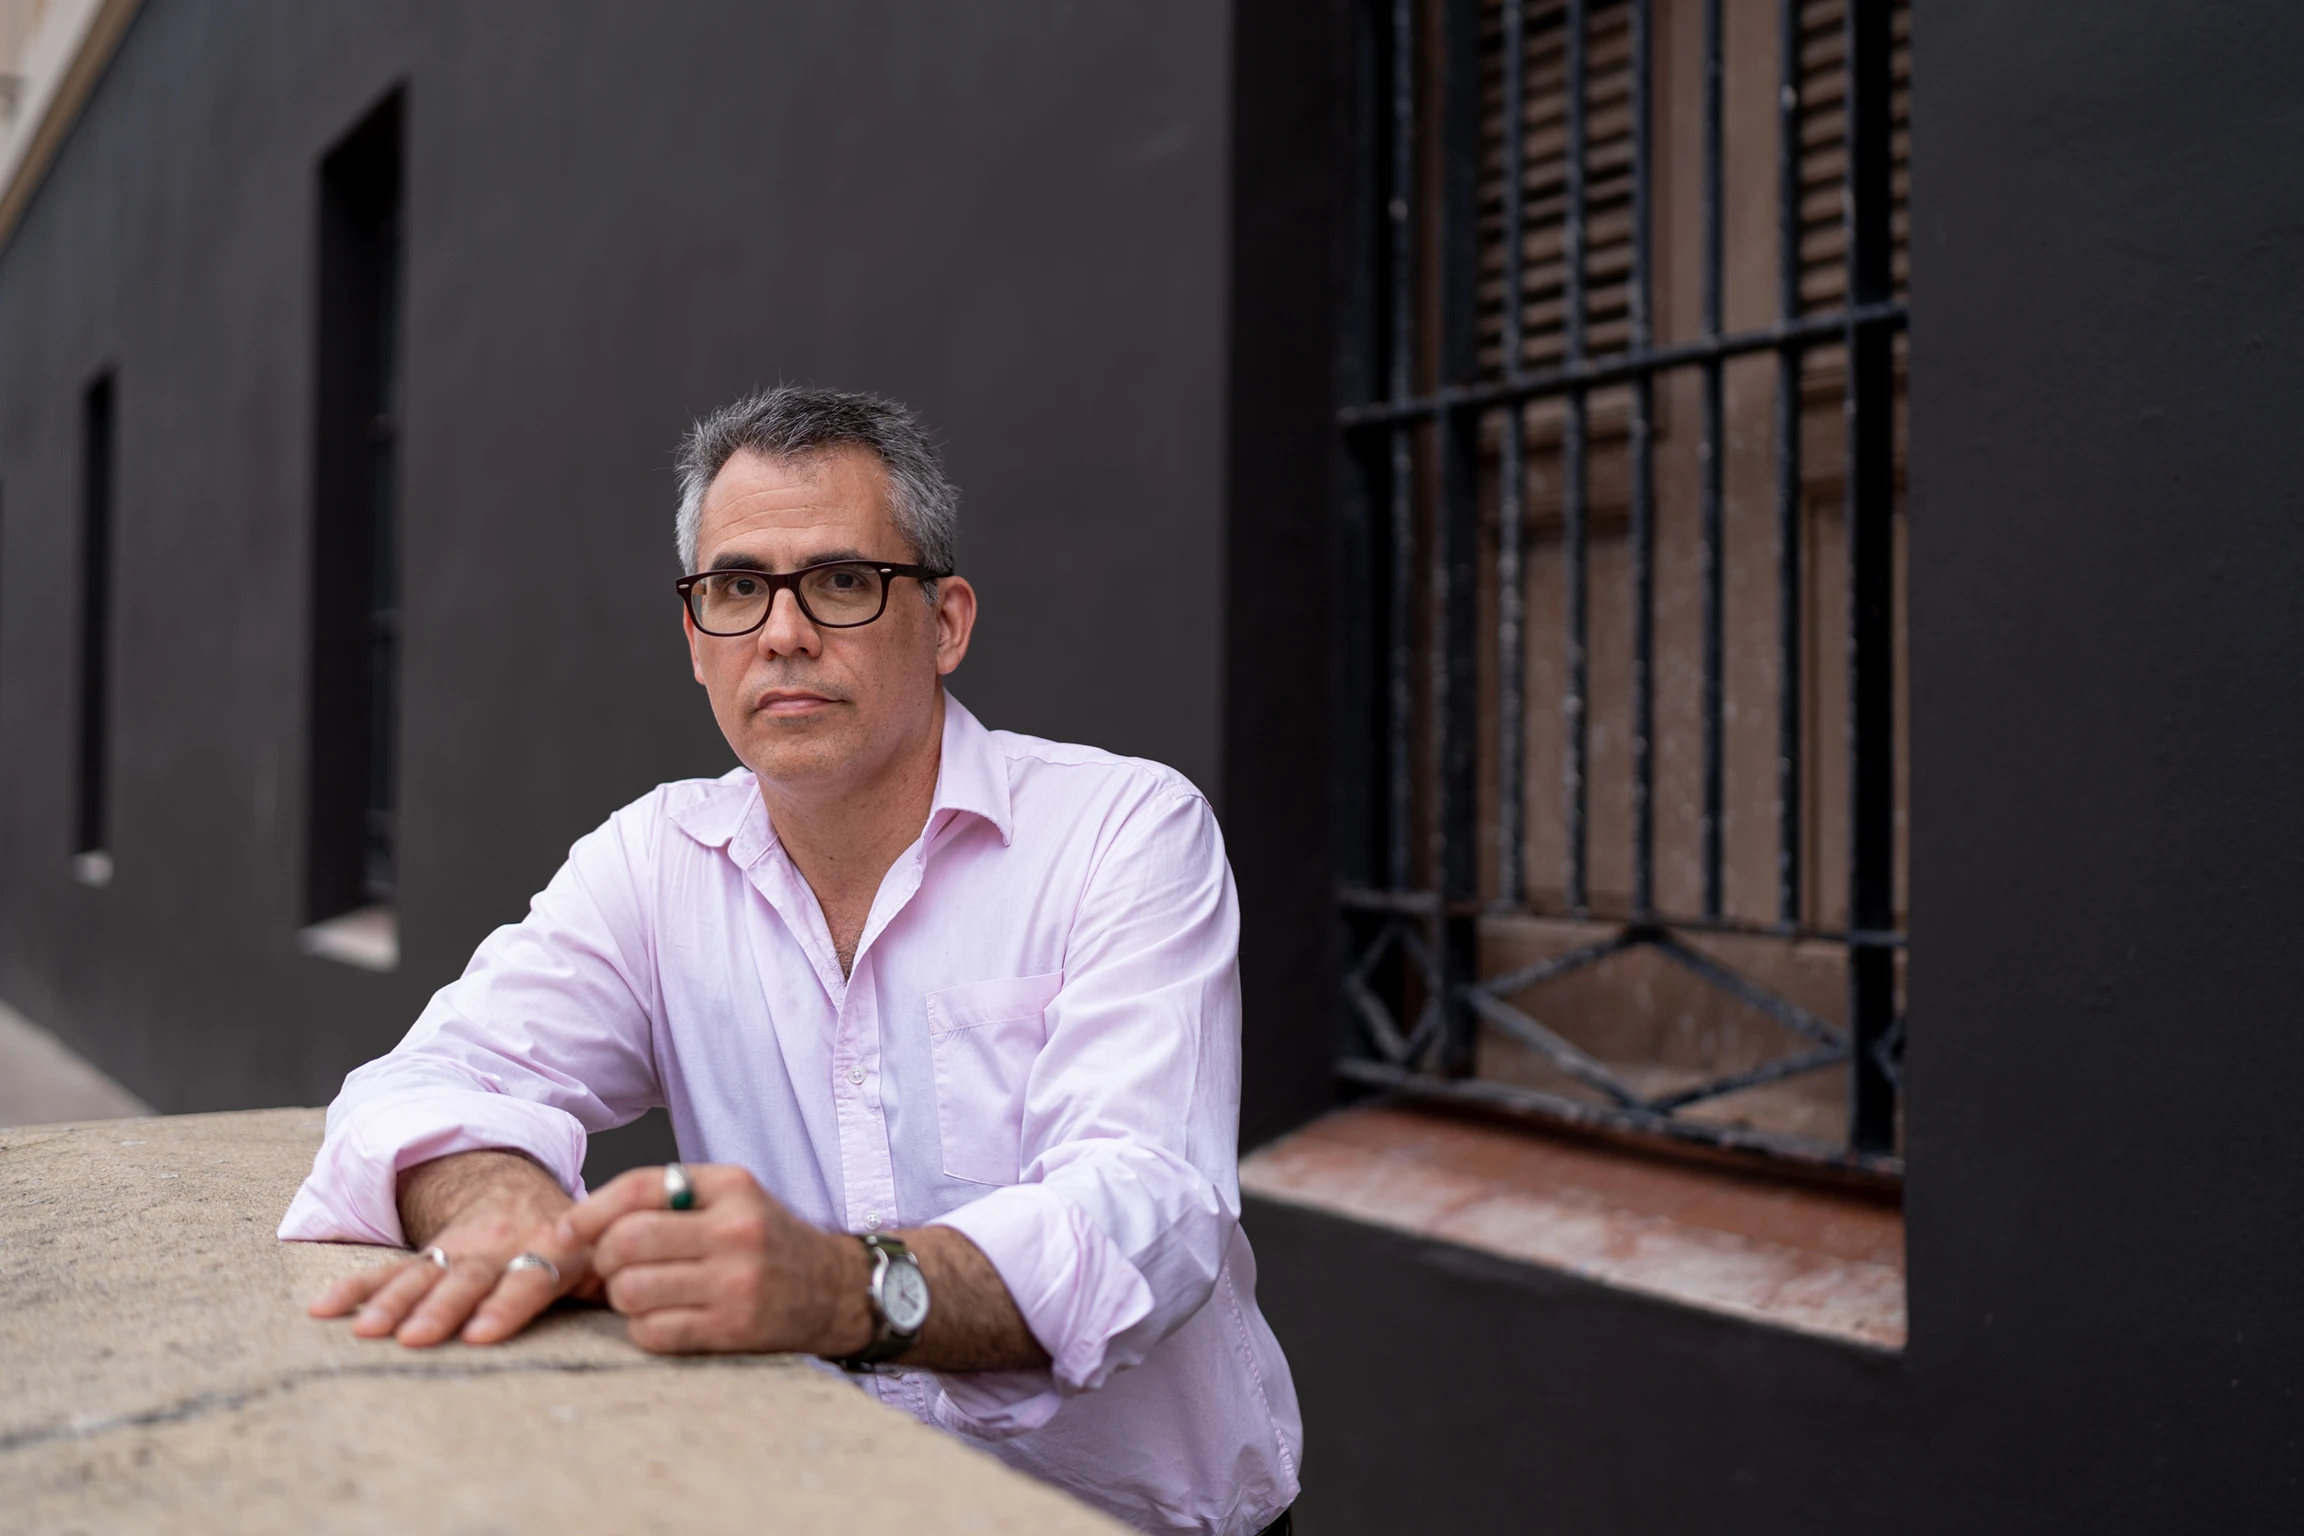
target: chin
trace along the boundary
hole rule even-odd
[[[739,755],[760,777],[778,782],[793,782],[835,774],[855,753],[849,732],[832,729],[829,720],[773,720],[756,718]]]

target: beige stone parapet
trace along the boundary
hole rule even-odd
[[[967,1446],[875,1403],[838,1378],[788,1358],[663,1359],[636,1350],[611,1312],[566,1309],[505,1346],[418,1351],[352,1338],[345,1322],[312,1321],[303,1306],[330,1278],[378,1261],[375,1248],[279,1243],[272,1232],[320,1140],[320,1111],[283,1110],[0,1130],[0,1532],[368,1532],[446,1536],[485,1532],[701,1532],[1114,1533],[1121,1527]]]

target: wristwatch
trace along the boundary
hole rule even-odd
[[[905,1243],[893,1237],[866,1233],[859,1238],[873,1258],[873,1268],[867,1291],[867,1300],[875,1319],[875,1337],[860,1351],[837,1362],[843,1370],[863,1373],[904,1353],[915,1342],[930,1310],[930,1291],[917,1260]]]

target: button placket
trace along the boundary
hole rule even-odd
[[[848,1063],[838,1074],[848,1086],[834,1094],[839,1119],[844,1185],[847,1198],[846,1225],[853,1231],[878,1231],[896,1224],[892,1155],[883,1107],[870,1081],[879,1058],[878,1023],[873,989],[866,971],[872,960],[868,955],[859,955],[838,1015],[834,1060]]]

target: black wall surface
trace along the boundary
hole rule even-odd
[[[1220,793],[1227,16],[1218,4],[971,3],[456,5],[150,0],[0,260],[0,994],[167,1111],[328,1099],[345,1070],[388,1046],[491,926],[517,918],[575,837],[663,778],[722,771],[731,761],[688,674],[672,596],[671,449],[688,419],[750,387],[783,379],[877,389],[910,401],[941,434],[964,498],[963,562],[985,601],[976,648],[954,691],[989,723],[1161,758]],[[396,83],[407,89],[400,970],[380,977],[300,955],[317,162]],[[109,365],[119,378],[110,889],[69,878],[77,412],[88,381]],[[524,593],[558,593],[542,611],[501,597],[510,572]]]
[[[2296,798],[2304,733],[2304,528],[2296,489],[2304,376],[2304,9],[2231,0],[2171,7],[2138,0],[2059,7],[2056,22],[1988,0],[1915,7],[1912,613],[1911,1367],[1933,1466],[1958,1470],[1960,1509],[2001,1529],[2053,1517],[2060,1529],[2274,1530],[2304,1517],[2304,1124],[2291,1089],[2303,1079],[2304,819]]]
[[[1243,1009],[1254,1022],[1244,1038],[1242,1145],[1260,1144],[1332,1106],[1337,1098],[1330,1064],[1335,991],[1330,728],[1332,601],[1328,573],[1331,547],[1337,298],[1331,276],[1339,266],[1338,145],[1345,129],[1338,0],[1251,0],[1234,8],[1234,96],[1231,156],[1231,266],[1224,701],[1224,827],[1241,899]]]

